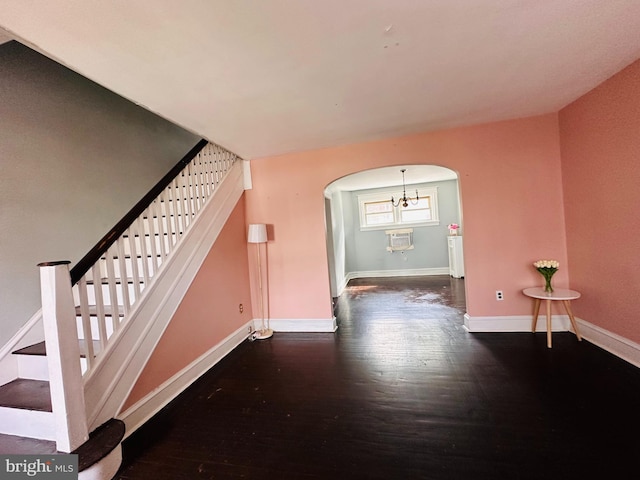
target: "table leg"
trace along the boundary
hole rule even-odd
[[[552,348],[552,333],[551,310],[551,300],[546,300],[546,310],[547,332],[547,344],[548,348]]]
[[[571,309],[569,300],[563,300],[564,305],[567,312],[569,316],[571,323],[573,327],[578,340],[579,341],[583,340],[582,339],[578,329],[578,327]]]
[[[540,299],[534,299],[534,309],[532,323],[531,329],[535,334],[537,323],[538,317],[541,301]]]

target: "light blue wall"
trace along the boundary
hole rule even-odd
[[[414,226],[413,231],[414,249],[403,253],[397,252],[391,253],[387,251],[388,237],[385,232],[389,227],[379,230],[372,230],[361,231],[359,226],[358,195],[385,191],[385,189],[364,190],[353,192],[344,192],[342,196],[344,213],[346,245],[346,266],[349,273],[378,272],[401,270],[418,270],[440,268],[448,268],[447,224],[460,222],[460,211],[457,179],[418,185],[418,189],[425,187],[436,187],[438,192],[438,205],[440,224],[436,226]],[[411,186],[412,192],[417,186]]]

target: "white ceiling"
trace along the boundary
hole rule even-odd
[[[555,112],[640,57],[640,0],[81,0],[0,0],[0,26],[15,38],[119,94],[180,125],[249,159],[457,126]]]
[[[444,167],[433,165],[408,165],[404,166],[385,167],[368,170],[343,177],[333,182],[327,187],[326,192],[329,193],[336,191],[352,191],[401,185],[403,178],[401,170],[405,168],[405,182],[407,187],[414,184],[458,179],[456,172]]]

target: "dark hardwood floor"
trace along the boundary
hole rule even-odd
[[[391,479],[624,479],[638,476],[640,447],[640,370],[570,333],[554,333],[553,349],[547,349],[544,333],[469,334],[463,327],[464,281],[440,276],[354,280],[337,303],[338,331],[334,334],[276,333],[271,340],[245,342],[124,443],[124,463],[116,479]]]

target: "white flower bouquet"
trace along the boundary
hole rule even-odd
[[[540,260],[533,263],[534,267],[542,274],[545,279],[545,285],[544,290],[547,292],[553,292],[553,288],[551,284],[551,279],[557,271],[559,267],[559,262],[555,260]]]

